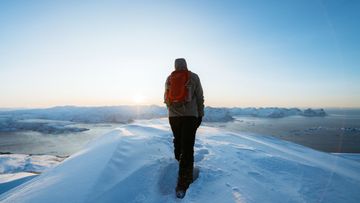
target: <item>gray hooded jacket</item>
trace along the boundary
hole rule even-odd
[[[199,117],[203,117],[204,115],[204,101],[203,90],[201,84],[200,79],[197,74],[191,72],[191,74],[188,86],[191,95],[191,99],[187,102],[182,104],[168,104],[165,102],[165,98],[164,96],[164,101],[167,105],[169,116],[170,117],[190,116]],[[175,60],[175,70],[187,70],[187,65],[185,59],[180,58]],[[165,94],[169,87],[168,84],[169,79],[170,75],[168,77],[165,84]]]

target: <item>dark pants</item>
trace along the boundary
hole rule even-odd
[[[182,184],[186,189],[192,181],[192,177],[194,158],[194,150],[195,136],[198,126],[197,122],[197,118],[192,116],[185,116],[181,117],[169,117],[169,120],[174,137],[173,141],[174,145],[174,151],[175,157],[179,162],[179,172],[178,185]]]

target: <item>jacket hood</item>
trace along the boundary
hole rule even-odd
[[[187,64],[185,59],[183,58],[179,58],[175,60],[175,70],[187,70]]]

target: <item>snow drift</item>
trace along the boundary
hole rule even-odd
[[[317,151],[295,144],[270,137],[226,132],[210,127],[201,127],[198,132],[195,147],[195,163],[200,169],[199,177],[190,187],[183,201],[188,202],[337,202],[360,202],[360,163],[334,155]],[[172,136],[166,119],[156,119],[130,124],[115,130],[90,143],[85,149],[67,159],[56,167],[49,170],[35,178],[1,195],[0,202],[32,202],[36,203],[51,202],[177,202],[174,192],[177,172],[177,162],[173,159],[172,148]]]

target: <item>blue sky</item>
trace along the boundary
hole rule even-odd
[[[172,71],[174,58],[186,57],[190,69],[199,74],[204,88],[206,105],[217,106],[244,106],[323,107],[360,107],[360,19],[360,2],[355,0],[312,1],[285,1],[275,0],[253,1],[94,1],[29,1],[5,0],[0,2],[0,107],[45,107],[57,105],[87,105],[162,104],[164,84],[167,75]]]

